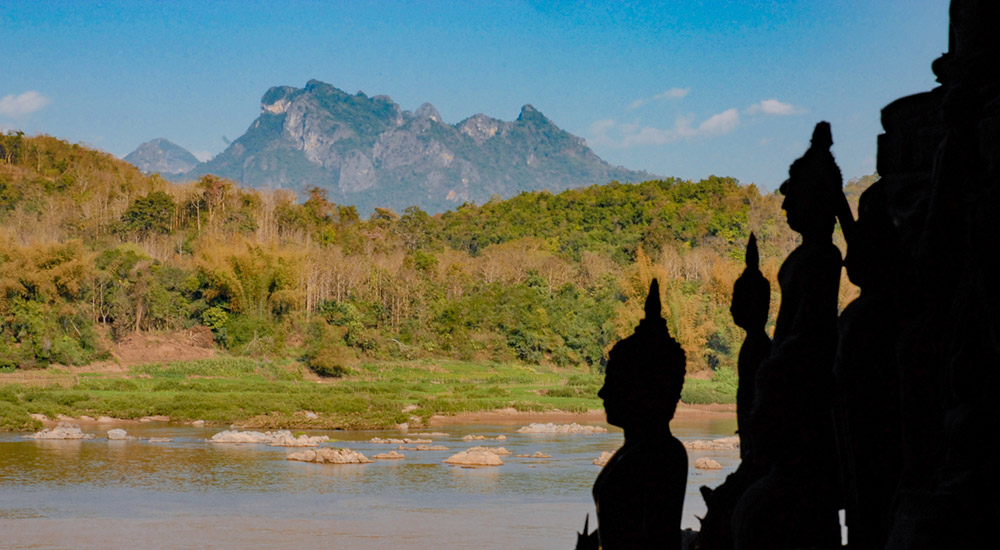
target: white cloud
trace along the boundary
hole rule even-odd
[[[639,124],[635,122],[631,123],[624,123],[619,125],[620,131],[625,134],[631,134],[636,132],[639,128]]]
[[[21,118],[37,111],[49,104],[51,100],[36,91],[28,91],[18,95],[11,94],[0,98],[0,115],[16,119]]]
[[[714,115],[707,119],[698,126],[698,135],[721,135],[726,134],[734,130],[739,123],[739,113],[736,108],[732,108]]]
[[[687,96],[691,90],[691,88],[677,88],[675,87],[654,96],[652,97],[655,99],[679,99],[683,98]]]
[[[641,128],[636,123],[619,123],[613,119],[599,120],[590,125],[590,133],[595,144],[623,148],[646,145],[659,145],[697,138],[723,135],[733,131],[740,124],[739,111],[735,108],[730,108],[706,119],[695,127],[693,115],[678,116],[673,128],[663,129],[647,126]],[[620,137],[612,137],[612,132]]]
[[[620,145],[622,147],[628,147],[640,145],[660,145],[670,142],[677,141],[677,135],[669,130],[662,130],[651,127],[644,127],[636,133],[625,135]]]
[[[642,106],[649,102],[649,98],[640,98],[633,101],[628,107],[629,110],[633,110]]]
[[[747,108],[744,112],[747,114],[753,114],[762,113],[768,115],[782,116],[789,115],[800,114],[806,111],[791,104],[782,102],[776,99],[767,99],[754,104]]]
[[[588,129],[588,135],[591,136],[590,143],[601,145],[611,145],[615,142],[606,134],[618,123],[613,119],[603,119],[593,122]]]
[[[679,88],[675,87],[649,97],[640,98],[633,101],[627,108],[629,110],[634,110],[652,101],[680,99],[688,95],[692,88]]]
[[[604,119],[596,121],[590,125],[589,130],[592,134],[603,134],[609,129],[616,125],[616,120],[612,119]]]

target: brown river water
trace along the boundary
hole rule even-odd
[[[404,451],[406,459],[359,465],[310,464],[284,460],[287,453],[297,450],[256,445],[213,444],[205,442],[221,428],[197,428],[167,423],[121,425],[133,436],[174,438],[170,443],[102,440],[110,426],[84,426],[84,431],[97,434],[97,439],[81,441],[38,441],[21,438],[21,434],[0,434],[0,549],[260,548],[441,549],[495,548],[571,549],[585,516],[595,512],[589,491],[600,469],[590,462],[604,451],[613,451],[624,441],[621,432],[609,426],[609,433],[590,435],[548,435],[515,433],[520,424],[505,423],[448,425],[430,429],[450,434],[432,439],[449,451]],[[738,451],[689,451],[689,482],[683,524],[694,529],[705,508],[697,487],[718,485],[738,464]],[[441,464],[449,455],[477,444],[505,447],[517,455],[544,451],[552,459],[505,458],[503,467],[469,469]],[[680,439],[713,439],[732,435],[736,427],[734,415],[708,414],[675,417],[671,430]],[[370,456],[396,447],[369,443],[370,437],[404,437],[399,431],[343,432],[308,431],[337,439],[328,445],[348,447]],[[694,461],[702,455],[718,460],[723,470],[694,470]],[[506,435],[506,441],[463,442],[465,434]]]

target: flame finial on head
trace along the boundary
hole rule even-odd
[[[651,282],[648,295],[645,302],[645,320],[649,321],[653,321],[661,318],[661,304],[658,281],[655,277]]]
[[[754,233],[751,232],[746,248],[745,261],[746,268],[755,271],[759,271],[759,253],[757,244],[757,240]]]
[[[832,146],[833,143],[831,127],[829,122],[822,121],[816,124],[811,140],[811,146],[815,148],[828,149]]]

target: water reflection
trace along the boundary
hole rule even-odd
[[[447,469],[450,479],[449,489],[465,493],[475,493],[500,494],[500,469],[496,467],[465,467],[448,465]]]

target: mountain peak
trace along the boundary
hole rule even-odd
[[[490,117],[482,113],[478,113],[458,123],[458,128],[462,133],[472,138],[476,143],[481,145],[485,141],[493,137],[505,127],[510,124]]]
[[[200,161],[189,151],[165,138],[156,138],[140,145],[137,149],[125,156],[124,160],[134,165],[144,173],[179,174],[187,172],[196,167]]]
[[[520,122],[535,122],[547,124],[551,124],[551,121],[546,117],[531,104],[525,104],[521,109],[520,113],[517,119]]]
[[[441,116],[437,109],[432,104],[425,102],[414,113],[415,117],[419,119],[422,118],[430,119],[436,122],[442,122]]]

